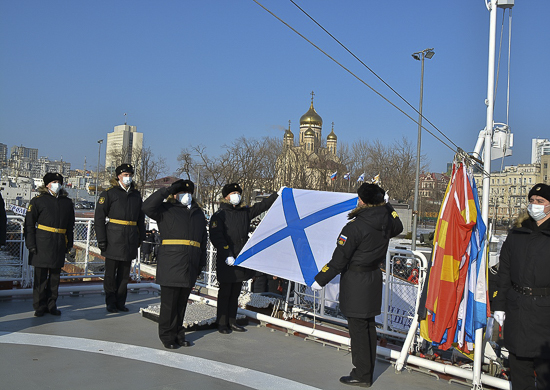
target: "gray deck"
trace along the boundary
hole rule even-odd
[[[223,335],[213,330],[190,332],[187,337],[194,345],[173,351],[164,349],[157,336],[157,324],[141,316],[139,309],[160,301],[158,294],[151,289],[128,295],[130,313],[111,314],[105,310],[104,295],[97,293],[89,293],[76,296],[62,295],[57,302],[62,314],[59,318],[46,314],[40,318],[33,317],[32,299],[2,299],[0,303],[0,376],[3,389],[27,389],[34,388],[67,390],[82,389],[246,389],[347,389],[354,388],[338,383],[339,376],[348,375],[352,367],[350,353],[253,324],[247,326],[248,332]],[[378,360],[376,366],[374,389],[414,389],[468,388],[413,371],[396,374],[391,364]]]

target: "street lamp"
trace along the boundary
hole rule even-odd
[[[100,158],[101,144],[103,143],[103,139],[97,141],[98,143],[98,162],[96,176],[96,183],[94,199],[94,210],[97,204],[97,197],[99,186],[99,178],[100,162]]]
[[[421,146],[422,115],[423,91],[424,62],[424,58],[431,59],[435,53],[433,47],[419,52],[413,53],[412,56],[415,60],[421,61],[421,77],[420,96],[419,111],[418,130],[417,153],[414,198],[413,216],[412,237],[412,242],[411,249],[416,250],[417,219],[418,217],[418,203],[419,181]]]

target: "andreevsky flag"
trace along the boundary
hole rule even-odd
[[[357,206],[357,194],[330,192],[284,188],[281,194],[271,207],[237,258],[235,264],[310,286],[314,281],[314,277],[325,264],[331,259],[339,233],[347,221],[347,214]]]

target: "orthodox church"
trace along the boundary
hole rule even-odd
[[[321,117],[316,111],[313,104],[313,91],[309,110],[300,118],[300,129],[298,142],[296,142],[295,137],[291,129],[290,124],[283,137],[283,152],[277,161],[277,182],[282,185],[289,186],[293,188],[314,189],[323,190],[329,188],[331,183],[330,175],[337,171],[343,174],[345,169],[337,155],[337,137],[334,131],[334,122],[332,128],[325,141],[322,137],[322,129],[323,121]]]

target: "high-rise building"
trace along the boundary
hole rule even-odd
[[[0,143],[0,168],[3,168],[7,166],[7,154],[8,148],[6,144]]]
[[[28,148],[21,145],[22,146],[13,146],[11,149],[10,159],[28,159],[32,161],[36,161],[38,158],[38,149],[34,148]]]
[[[541,156],[546,155],[550,155],[550,140],[546,139],[532,139],[532,145],[531,164],[537,163],[541,163]]]
[[[107,134],[106,151],[105,166],[107,171],[114,172],[116,166],[122,163],[133,163],[137,153],[143,148],[143,133],[137,132],[137,126],[121,125],[115,126],[113,132]]]

